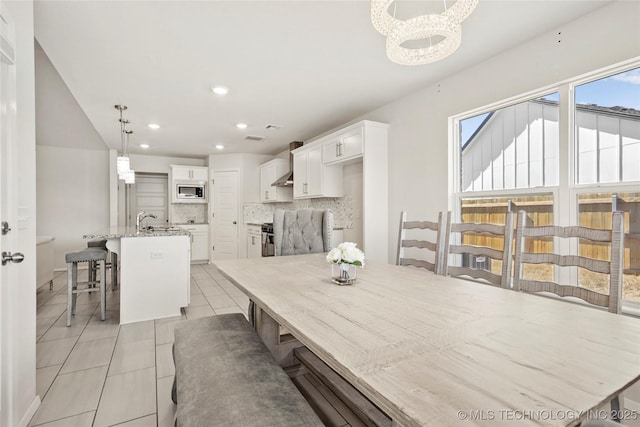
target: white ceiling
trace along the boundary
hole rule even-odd
[[[197,157],[219,152],[214,145],[224,143],[224,151],[275,154],[285,149],[289,141],[309,139],[418,89],[436,82],[545,32],[554,31],[567,22],[605,5],[607,0],[481,0],[473,14],[463,22],[462,47],[451,56],[437,63],[415,67],[400,66],[390,62],[384,54],[384,38],[370,25],[369,1],[65,1],[38,0],[35,4],[35,37],[97,131],[110,148],[120,149],[120,131],[115,103],[128,105],[125,117],[132,122],[131,152],[173,156]],[[209,88],[217,83],[227,86],[231,92],[224,97],[214,95]],[[403,0],[397,5],[406,11],[417,3]],[[248,135],[265,136],[265,140],[257,142],[243,140]],[[235,124],[242,121],[250,126],[245,130],[236,129]],[[147,128],[147,123],[157,123],[162,127],[156,131]],[[281,130],[265,130],[267,124],[281,125]],[[152,146],[148,151],[137,147],[144,141]]]

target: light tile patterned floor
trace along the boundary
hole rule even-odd
[[[234,312],[246,313],[248,298],[220,274],[214,265],[191,265],[191,303],[182,316],[119,326],[119,292],[107,290],[107,321],[100,321],[99,298],[98,293],[82,294],[78,297],[77,312],[70,327],[66,327],[66,272],[56,273],[52,292],[46,284],[37,291],[37,392],[43,401],[29,426],[52,427],[172,427],[175,410],[170,395],[174,372],[171,348],[174,324],[182,319]],[[86,272],[82,272],[79,280],[86,280]]]

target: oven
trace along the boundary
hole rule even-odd
[[[270,256],[274,256],[275,253],[274,242],[273,223],[263,223],[261,227],[262,235],[262,256],[265,257]]]

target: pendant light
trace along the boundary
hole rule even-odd
[[[123,119],[123,111],[127,110],[127,105],[115,105],[115,107],[120,113],[120,120],[119,118],[120,125],[121,147],[121,151],[117,159],[117,172],[120,180],[125,180],[125,174],[129,171],[130,167],[130,158],[126,155],[125,140],[125,125],[130,121]]]
[[[129,169],[125,172],[124,176],[125,184],[134,184],[135,182],[135,171],[131,169],[129,164]],[[125,130],[124,132],[126,135],[125,149],[127,154],[127,158],[128,160],[129,144],[129,139],[130,135],[134,132],[131,130]]]

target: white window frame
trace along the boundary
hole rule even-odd
[[[452,116],[448,118],[449,159],[448,165],[449,177],[448,183],[449,197],[448,209],[452,211],[452,221],[461,222],[461,200],[467,198],[523,196],[545,194],[553,194],[554,208],[553,213],[554,223],[561,225],[577,225],[579,219],[578,198],[580,194],[603,192],[638,192],[640,181],[581,184],[577,184],[577,143],[575,137],[575,91],[576,87],[593,81],[640,67],[640,56],[610,66],[531,91],[497,102],[486,105]],[[533,188],[483,191],[461,191],[461,157],[462,153],[459,131],[460,121],[473,117],[541,97],[555,92],[559,92],[559,124],[558,185],[547,187],[542,186]],[[622,312],[640,316],[640,303],[624,300],[622,308]],[[566,277],[558,277],[556,272],[555,279],[577,284],[577,269],[560,273]],[[572,241],[566,250],[577,250],[577,243]],[[553,242],[563,244],[568,242]]]

